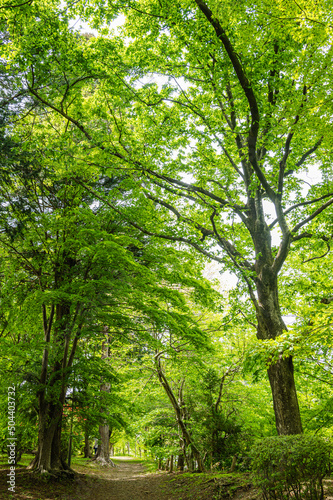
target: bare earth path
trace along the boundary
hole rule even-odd
[[[84,477],[78,481],[73,499],[88,500],[88,499],[97,500],[172,500],[175,498],[172,494],[172,484],[169,482],[173,475],[162,473],[158,474],[154,473],[147,473],[141,463],[134,462],[130,460],[124,460],[117,463],[117,468],[105,468],[94,469],[87,471],[87,468],[75,467],[78,472],[84,472],[94,479],[87,481]]]

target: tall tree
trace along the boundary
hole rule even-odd
[[[16,52],[14,58],[25,69],[27,90],[46,108],[62,117],[65,129],[76,129],[76,153],[87,161],[112,169],[126,169],[124,185],[140,203],[140,211],[135,204],[118,207],[107,201],[135,227],[150,235],[187,245],[219,262],[223,268],[236,274],[239,279],[239,295],[247,294],[254,307],[258,339],[275,339],[287,330],[281,312],[279,292],[279,274],[287,258],[291,245],[306,238],[316,239],[315,223],[333,204],[331,161],[332,154],[331,125],[332,100],[328,90],[331,86],[331,13],[329,3],[322,5],[303,1],[272,4],[263,0],[256,3],[206,0],[180,0],[176,2],[136,0],[123,7],[123,2],[113,2],[112,6],[97,2],[79,2],[69,6],[72,13],[83,15],[97,28],[102,25],[101,36],[84,41],[68,30],[66,15],[49,15],[42,6],[31,7],[29,22],[20,17],[26,36],[18,38],[12,15],[7,10],[8,24]],[[302,428],[294,379],[292,356],[276,360],[267,370],[273,396],[277,430],[279,434],[301,433]],[[123,13],[127,18],[123,34],[126,44],[119,37],[103,36],[108,30],[104,23]],[[315,168],[322,173],[319,182],[304,183],[305,172]],[[47,32],[39,23],[42,15],[47,25],[54,28]],[[142,77],[150,77],[149,84]]]
[[[134,127],[143,159],[137,157],[135,168],[143,173],[147,199],[163,208],[174,217],[171,229],[158,232],[148,222],[136,223],[144,232],[187,244],[218,261],[239,276],[247,291],[255,309],[258,339],[275,339],[286,330],[280,307],[278,277],[293,242],[306,238],[315,238],[313,222],[333,204],[330,170],[327,160],[332,153],[330,116],[331,100],[326,91],[331,82],[330,15],[329,8],[303,2],[271,5],[261,1],[256,4],[221,2],[195,0],[170,4],[166,2],[130,2],[125,33],[133,39],[131,46],[133,61],[148,75],[164,75],[169,79],[161,91],[150,84],[143,88],[147,94],[132,89],[140,103],[141,114]],[[302,428],[294,379],[292,357],[279,359],[269,367],[268,374],[272,390],[278,434],[301,433]],[[323,181],[304,189],[303,178],[305,172],[314,166],[323,172]],[[281,235],[279,245],[272,244],[272,236],[277,226]],[[143,60],[143,50],[152,56]],[[127,142],[123,128],[122,143]]]

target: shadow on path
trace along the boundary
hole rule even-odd
[[[79,478],[75,491],[73,499],[70,500],[129,500],[173,500],[173,496],[171,491],[170,476],[165,473],[147,473],[142,464],[129,459],[124,459],[117,462],[117,467],[113,468],[88,468],[74,467],[79,472],[85,472],[90,478],[85,477]]]

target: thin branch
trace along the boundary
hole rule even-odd
[[[56,112],[62,116],[67,120],[75,125],[84,135],[90,142],[95,143],[92,137],[82,124],[81,124],[76,120],[63,111],[47,101],[43,98],[30,86],[28,86],[30,93],[34,95],[38,100],[48,107],[52,109]],[[118,152],[115,151],[111,154],[123,160],[126,158]],[[102,150],[106,150],[104,146],[95,144]]]
[[[154,197],[150,194],[146,194],[146,197],[166,208],[176,215],[177,219],[184,221],[189,224],[192,225],[202,233],[203,237],[201,241],[203,241],[206,236],[214,236],[214,232],[211,230],[207,229],[198,223],[192,220],[181,215],[175,207],[168,203],[163,201],[158,198]]]
[[[295,236],[292,235],[292,242],[294,242],[304,238],[312,238],[313,236],[313,234],[308,232],[304,232],[299,235]]]
[[[239,311],[246,321],[248,323],[253,327],[256,329],[257,329],[257,325],[251,322],[246,316],[240,308]]]
[[[31,5],[33,2],[33,0],[29,0],[20,4],[13,4],[1,6],[0,9],[15,8],[23,6],[29,4]]]
[[[285,216],[292,211],[299,207],[309,205],[317,202],[329,197],[333,196],[333,192],[331,192],[327,194],[317,198],[303,202],[298,203],[288,208],[287,210],[283,212],[284,217]],[[279,221],[278,217],[268,226],[270,230],[271,229],[272,229],[277,222],[279,222]]]
[[[295,233],[303,226],[314,219],[314,218],[322,212],[328,207],[333,204],[333,198],[332,198],[320,207],[308,217],[296,225],[295,226],[292,230],[293,231],[290,232]]]
[[[294,134],[293,132],[289,132],[288,136],[287,137],[284,150],[284,154],[282,159],[280,162],[279,174],[278,185],[278,195],[281,200],[282,195],[285,172],[286,163],[290,153],[290,144]],[[296,117],[295,124],[298,120],[298,117]]]
[[[224,384],[225,380],[229,375],[233,374],[233,375],[239,371],[239,367],[237,365],[236,367],[232,369],[232,364],[226,371],[221,378],[220,384],[219,387],[219,392],[218,397],[214,406],[215,413],[218,413],[218,408],[220,404],[222,397]]]
[[[296,164],[297,167],[301,166],[310,155],[314,152],[315,152],[322,142],[323,138],[323,136],[321,136],[321,137],[314,146],[305,153],[303,155],[299,161]]]
[[[330,250],[330,246],[328,242],[326,240],[327,250],[324,254],[321,254],[323,255],[313,257],[302,261],[303,264],[311,261],[323,258],[328,254]]]
[[[166,181],[173,185],[180,186],[180,188],[184,189],[189,192],[196,193],[199,197],[198,193],[202,194],[210,198],[219,203],[221,207],[229,206],[238,210],[242,210],[245,208],[235,204],[233,204],[226,200],[205,189],[192,184],[189,184],[183,181],[160,174],[150,169],[146,169],[145,171],[153,176]]]
[[[254,266],[243,257],[241,253],[237,251],[235,247],[225,238],[221,237],[216,228],[214,219],[217,214],[215,208],[210,218],[214,232],[218,241],[220,245],[228,254],[232,259],[239,270],[244,267],[250,270],[254,270]],[[242,263],[239,263],[234,259],[240,259]]]

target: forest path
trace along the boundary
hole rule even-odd
[[[100,468],[87,471],[86,466],[84,471],[79,467],[73,467],[79,472],[86,472],[93,481],[79,480],[77,486],[73,500],[80,497],[80,500],[145,500],[172,500],[175,498],[172,494],[172,485],[169,483],[170,475],[163,473],[147,473],[143,465],[140,463],[130,459],[117,461],[117,466],[110,468]]]

